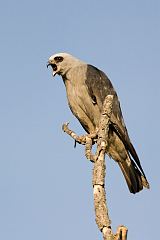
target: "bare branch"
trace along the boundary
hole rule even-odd
[[[110,119],[112,112],[112,106],[114,95],[108,95],[104,102],[102,111],[99,125],[99,129],[94,133],[81,136],[77,136],[73,131],[68,128],[68,124],[63,124],[62,128],[64,132],[71,136],[75,141],[81,144],[85,145],[85,154],[86,158],[94,162],[93,173],[93,177],[92,182],[93,186],[94,204],[95,208],[96,222],[100,231],[102,231],[104,240],[127,240],[127,227],[123,226],[118,227],[117,233],[114,235],[111,228],[111,221],[109,217],[106,199],[105,184],[105,176],[106,170],[105,159],[105,155],[107,151],[108,144],[107,139],[108,141],[108,135],[109,129]],[[97,149],[95,155],[92,152],[92,145],[97,142]]]
[[[111,222],[109,217],[108,210],[106,202],[105,183],[105,172],[106,168],[105,163],[105,154],[106,152],[109,127],[110,115],[111,117],[112,109],[113,95],[108,95],[110,96],[107,96],[104,102],[103,109],[101,115],[98,133],[98,139],[97,146],[96,159],[93,170],[93,182],[94,202],[96,218],[96,222],[100,230],[102,231],[104,240],[109,240],[114,239],[114,236],[111,229]]]
[[[76,133],[68,128],[69,122],[65,123],[62,125],[62,130],[72,137],[75,141],[81,144],[85,145],[86,143],[86,136],[84,135],[80,136],[76,135]]]
[[[86,158],[90,160],[92,162],[96,161],[95,160],[95,158],[91,151],[92,151],[92,146],[97,140],[97,132],[93,133],[80,136],[79,136],[73,131],[68,128],[69,123],[64,123],[62,126],[62,130],[73,138],[77,143],[85,145],[85,154]]]

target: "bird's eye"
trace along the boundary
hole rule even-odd
[[[53,59],[58,63],[58,62],[62,62],[63,61],[63,57],[61,56],[57,56]]]

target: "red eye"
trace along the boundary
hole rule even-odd
[[[63,57],[61,56],[57,56],[53,59],[58,63],[58,62],[62,62],[63,61]]]

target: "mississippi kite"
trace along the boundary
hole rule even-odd
[[[118,163],[122,171],[127,183],[129,189],[131,193],[136,193],[143,189],[143,187],[149,188],[149,184],[145,176],[144,172],[142,168],[137,154],[130,140],[123,118],[118,97],[115,91],[111,82],[105,74],[105,73],[100,70],[99,69],[80,60],[67,53],[59,53],[50,57],[47,66],[51,65],[53,72],[53,77],[57,74],[62,76],[63,81],[65,85],[68,102],[70,108],[75,117],[77,118],[87,133],[91,133],[95,132],[99,125],[100,116],[104,100],[106,96],[111,94],[114,95],[112,112],[109,129],[109,137],[108,142],[109,146],[107,152],[108,155]]]

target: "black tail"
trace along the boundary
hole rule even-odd
[[[128,159],[125,160],[127,161],[119,162],[118,163],[122,171],[127,183],[129,189],[131,193],[135,193],[134,194],[142,190],[144,188],[142,187],[149,188],[149,184],[145,176],[144,177],[138,168],[137,168],[135,164],[132,160],[128,158]]]

